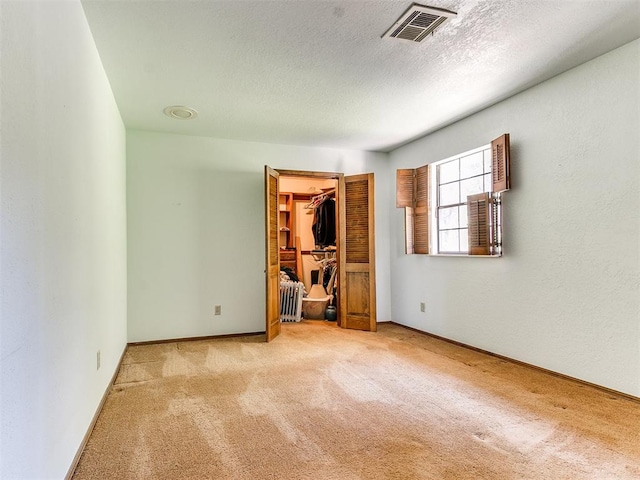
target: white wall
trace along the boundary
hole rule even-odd
[[[1,1],[0,5],[1,57],[1,228],[0,433],[0,478],[7,479],[63,478],[70,466],[126,344],[126,280],[125,131],[79,1],[17,2]],[[102,369],[96,370],[96,351],[101,350]]]
[[[404,256],[402,250],[403,209],[392,209],[391,214],[391,251],[392,319],[397,322],[637,396],[640,395],[640,213],[640,140],[640,41],[635,41],[444,129],[405,146],[391,153],[392,168],[415,167],[485,144],[507,131],[512,135],[512,190],[504,195],[504,257],[499,259]],[[427,312],[419,313],[420,301],[426,301]],[[489,302],[491,296],[499,300],[494,306]]]
[[[390,319],[389,278],[389,220],[390,190],[387,155],[354,151],[288,146],[134,131],[127,131],[128,248],[129,256],[129,341],[135,341],[265,331],[265,308],[264,165],[282,169],[336,171],[350,174],[373,171],[376,177],[376,243],[378,320]],[[212,308],[217,304],[222,305],[222,316],[214,316]]]

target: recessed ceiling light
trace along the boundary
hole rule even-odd
[[[198,117],[198,112],[194,109],[189,107],[181,106],[168,106],[163,110],[165,114],[171,118],[183,120],[194,119]]]

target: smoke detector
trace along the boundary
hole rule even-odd
[[[198,112],[194,109],[189,107],[181,106],[167,106],[163,111],[168,117],[175,119],[184,120],[193,119],[197,118]]]
[[[454,12],[434,7],[425,6],[414,3],[402,15],[385,33],[381,38],[391,38],[407,40],[415,42],[420,42],[450,18],[458,15]]]

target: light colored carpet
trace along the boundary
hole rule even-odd
[[[391,324],[381,324],[378,333],[346,331],[324,322],[285,323],[281,337],[267,345],[260,336],[130,347],[73,479],[440,479],[640,479],[640,403],[443,342]]]

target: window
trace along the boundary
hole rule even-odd
[[[433,235],[432,244],[436,246],[434,253],[454,254],[469,253],[468,230],[468,213],[467,196],[483,193],[492,193],[491,164],[491,145],[482,147],[436,163],[431,165],[432,171],[435,170],[433,189],[433,203],[435,207],[432,212]]]
[[[420,253],[466,255],[485,255],[498,256],[502,254],[501,192],[509,189],[510,162],[509,153],[509,135],[505,134],[488,145],[415,169],[397,170],[397,207],[405,207],[405,253]]]

